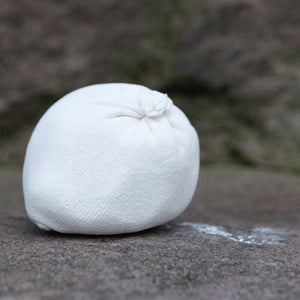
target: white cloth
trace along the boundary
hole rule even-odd
[[[168,96],[140,85],[116,83],[87,86],[70,93],[54,104],[41,119],[34,130],[26,151],[23,175],[23,186],[26,210],[31,220],[44,230],[53,230],[65,233],[90,234],[115,234],[133,232],[157,226],[178,216],[190,203],[196,187],[199,169],[199,140],[196,132],[183,112],[173,104]]]

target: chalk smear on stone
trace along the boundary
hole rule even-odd
[[[284,236],[287,232],[283,229],[264,227],[257,227],[252,229],[249,233],[240,231],[235,235],[230,232],[225,230],[223,227],[205,224],[189,222],[183,222],[178,225],[190,227],[200,233],[211,235],[216,235],[224,237],[229,239],[233,241],[247,244],[266,245],[274,245],[283,244],[284,240]]]
[[[188,222],[182,222],[184,223],[180,223],[179,225],[191,227],[193,229],[201,233],[212,235],[219,235],[225,237],[232,237],[232,234],[226,231],[221,227],[212,225],[198,223]]]

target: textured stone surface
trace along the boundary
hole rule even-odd
[[[299,177],[291,175],[230,168],[202,169],[198,190],[192,203],[185,213],[171,223],[146,231],[129,235],[100,237],[68,235],[41,231],[25,217],[20,186],[20,171],[12,170],[0,170],[0,299],[103,299],[260,299],[300,299],[300,258]]]
[[[300,169],[299,144],[300,111],[299,102],[299,74],[300,28],[299,13],[300,5],[298,0],[209,0],[121,1],[113,0],[65,1],[1,0],[0,9],[0,161],[22,160],[26,140],[21,136],[10,138],[12,134],[26,127],[30,130],[48,106],[67,92],[88,84],[106,82],[131,82],[143,84],[168,93],[193,121],[202,139],[202,156],[207,162],[234,159],[246,163],[269,165],[280,168]]]

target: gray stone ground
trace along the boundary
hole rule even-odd
[[[168,224],[140,233],[117,236],[77,236],[43,232],[33,225],[26,216],[24,211],[20,181],[21,172],[13,169],[0,169],[0,299],[300,299],[300,178],[294,175],[222,167],[222,168],[202,168],[198,190],[191,205],[179,218]]]

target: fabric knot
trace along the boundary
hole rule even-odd
[[[151,90],[147,88],[144,88],[139,90],[138,99],[140,107],[140,112],[143,117],[146,117],[153,118],[162,116],[165,112],[171,108],[173,104],[172,100],[169,98],[167,94],[165,94],[155,91]]]

